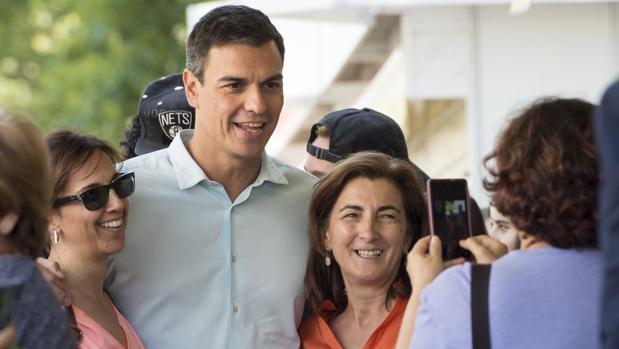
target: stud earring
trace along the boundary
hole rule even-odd
[[[325,257],[325,264],[327,267],[331,265],[331,259],[328,254],[327,252],[327,255]]]
[[[58,244],[59,242],[60,237],[59,234],[59,230],[57,229],[53,231],[53,240],[54,244]]]

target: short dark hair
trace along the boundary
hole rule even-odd
[[[51,157],[53,186],[53,195],[52,199],[56,199],[65,187],[73,174],[80,170],[91,156],[95,155],[98,151],[107,155],[113,163],[117,163],[121,158],[116,149],[103,140],[91,135],[83,134],[68,130],[62,130],[51,133],[47,136],[47,143]]]
[[[508,217],[519,230],[536,237],[558,248],[585,248],[597,246],[596,225],[596,212],[597,190],[599,181],[597,153],[593,139],[592,122],[594,107],[591,103],[578,99],[544,98],[535,102],[514,118],[503,132],[495,148],[483,161],[491,177],[484,179],[484,187],[492,194],[492,202],[501,213]]]
[[[424,233],[427,226],[426,211],[426,203],[416,169],[409,161],[393,158],[385,154],[371,151],[366,151],[353,154],[336,164],[333,170],[320,180],[316,185],[310,202],[309,213],[309,224],[310,249],[305,278],[305,292],[312,313],[316,313],[322,305],[323,301],[328,300],[334,303],[336,309],[333,315],[339,315],[346,307],[348,302],[344,287],[341,271],[338,265],[334,263],[328,267],[324,265],[324,257],[327,253],[324,244],[325,236],[331,212],[339,196],[347,184],[355,178],[384,179],[388,180],[396,186],[401,193],[407,222],[407,241],[409,249]],[[411,285],[405,265],[405,258],[402,258],[397,275],[387,295],[387,300],[397,295],[407,298],[411,295]]]
[[[283,61],[285,49],[282,36],[264,13],[258,10],[243,5],[228,5],[213,9],[203,16],[194,26],[187,40],[186,49],[186,66],[198,79],[202,83],[204,68],[204,62],[209,49],[214,46],[222,46],[230,44],[244,44],[257,47],[274,40]]]
[[[20,254],[28,255],[33,258],[41,256],[46,245],[48,219],[51,206],[51,187],[50,164],[49,156],[40,130],[28,119],[20,114],[0,108],[0,219],[7,214],[14,213],[18,214],[19,218],[13,230],[7,237],[9,248]]]

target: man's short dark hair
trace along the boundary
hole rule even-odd
[[[230,44],[243,44],[257,47],[274,40],[283,61],[285,48],[282,37],[266,15],[260,11],[246,6],[227,5],[213,9],[201,18],[194,26],[187,40],[186,55],[186,66],[198,79],[202,83],[204,68],[204,62],[209,49],[214,46],[222,46]]]

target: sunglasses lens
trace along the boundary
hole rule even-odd
[[[134,178],[132,174],[127,174],[129,175],[124,175],[115,181],[112,186],[119,198],[125,198],[129,196],[134,192],[135,188],[135,183]]]
[[[98,186],[100,187],[95,187],[86,191],[82,195],[82,200],[85,206],[89,210],[96,210],[102,208],[106,203],[108,199],[109,192],[109,188],[106,186]]]

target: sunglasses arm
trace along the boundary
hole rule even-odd
[[[81,199],[80,197],[76,195],[71,195],[73,196],[68,196],[55,199],[53,204],[53,208],[57,208],[63,205],[73,201],[81,201]]]

